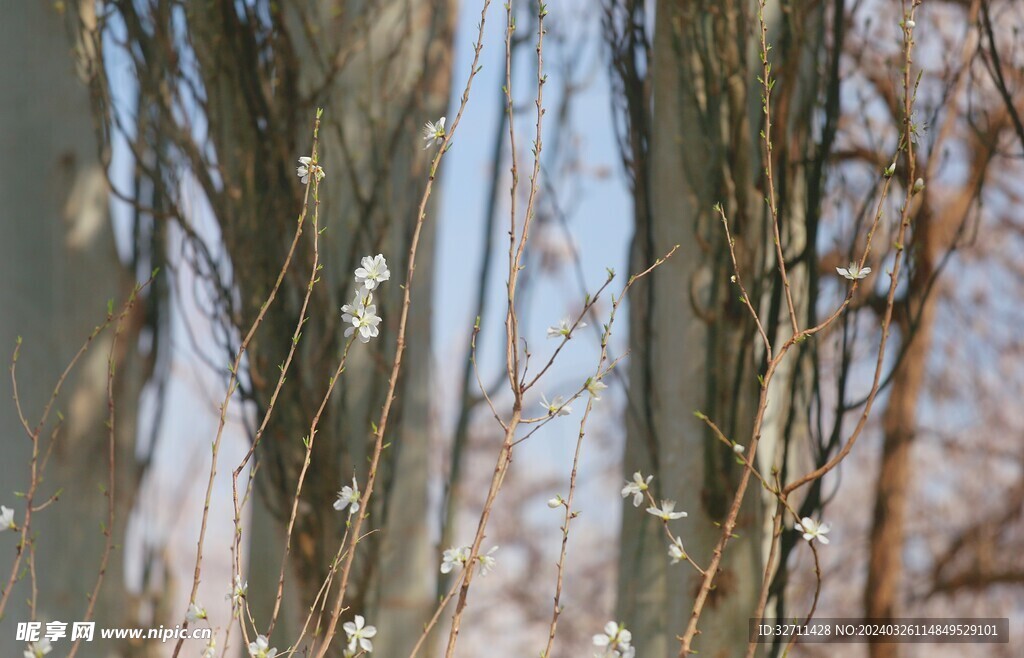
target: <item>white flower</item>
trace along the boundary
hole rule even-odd
[[[344,336],[348,337],[358,331],[358,337],[361,342],[366,343],[372,338],[379,334],[378,326],[382,319],[376,313],[376,306],[372,303],[372,294],[367,293],[365,297],[358,290],[352,305],[343,305],[342,310],[342,320],[353,325],[346,329]]]
[[[856,262],[851,262],[848,268],[837,267],[836,270],[842,276],[850,280],[857,280],[865,278],[871,271],[871,267],[865,267],[861,269]]]
[[[266,636],[262,635],[258,635],[255,641],[250,643],[248,646],[248,650],[251,658],[274,658],[277,656],[277,652],[276,648],[269,648],[269,642]]]
[[[423,128],[423,138],[426,142],[424,150],[434,145],[441,144],[444,140],[446,134],[445,129],[445,125],[446,117],[442,117],[436,123],[428,121]]]
[[[830,531],[831,527],[829,523],[820,523],[808,517],[803,517],[800,523],[796,523],[794,527],[796,530],[803,533],[803,539],[809,542],[817,538],[823,544],[828,544],[829,540],[825,535]]]
[[[216,641],[214,637],[211,637],[200,658],[215,658],[216,654]]]
[[[297,174],[303,184],[308,184],[310,174],[314,174],[318,183],[325,177],[325,171],[318,165],[312,163],[312,158],[308,156],[304,156],[299,158],[300,165],[297,169]]]
[[[593,378],[589,378],[586,383],[585,386],[586,391],[593,397],[594,401],[600,401],[601,399],[600,395],[608,386],[600,381]]]
[[[633,658],[636,650],[631,646],[632,634],[621,624],[611,621],[604,626],[604,633],[593,636],[593,645],[604,649],[599,653],[594,654],[596,658]]]
[[[355,321],[365,307],[367,303],[372,302],[372,294],[367,294],[364,296],[362,289],[357,289],[355,295],[351,304],[346,304],[342,306],[342,317],[344,322],[355,324]]]
[[[24,658],[41,658],[52,651],[49,639],[44,638],[36,642],[28,644],[28,648],[23,653]]]
[[[376,309],[375,305],[371,305],[364,308],[362,313],[358,320],[358,323],[353,323],[353,327],[347,330],[345,336],[349,336],[358,329],[358,337],[361,342],[367,343],[370,339],[379,336],[379,330],[378,326],[381,321],[380,317],[376,315]]]
[[[644,497],[643,492],[647,491],[653,476],[647,476],[645,480],[643,475],[639,471],[634,473],[632,482],[628,482],[621,491],[622,498],[626,498],[632,494],[634,507],[638,507],[642,504]]]
[[[484,555],[478,555],[477,559],[480,564],[480,570],[481,576],[487,576],[496,565],[496,559],[492,555],[498,550],[499,546],[494,546]]]
[[[464,546],[462,547],[454,547],[447,549],[443,552],[443,559],[440,569],[441,573],[446,574],[450,573],[455,566],[464,567],[470,556],[470,546]]]
[[[673,537],[673,542],[669,545],[668,553],[671,558],[671,564],[676,564],[682,560],[686,559],[686,554],[680,537]]]
[[[0,505],[0,532],[8,530],[15,530],[16,526],[14,522],[14,510],[5,506]]]
[[[193,602],[189,607],[186,616],[187,621],[190,623],[195,623],[202,619],[207,619],[207,611],[201,606]]]
[[[668,500],[662,500],[661,508],[655,507],[651,507],[647,508],[647,512],[660,518],[664,521],[668,521],[686,517],[688,513],[684,512],[674,512],[676,501]]]
[[[555,415],[562,416],[571,414],[571,406],[565,403],[562,396],[556,396],[549,402],[542,393],[540,405],[547,411],[548,415]]]
[[[558,325],[549,327],[547,330],[547,338],[557,338],[564,337],[571,338],[571,334],[573,328],[568,318],[562,319]],[[583,328],[587,326],[587,324],[581,321],[576,326],[577,329]]]
[[[241,576],[236,574],[234,578],[232,591],[225,596],[225,599],[231,601],[233,606],[241,606],[243,600],[247,594],[247,581],[242,581]]]
[[[559,495],[555,496],[557,497],[552,498],[547,501],[547,506],[552,509],[556,509],[562,506],[565,502],[563,498]]]
[[[905,23],[907,27],[908,28],[912,29],[916,26],[916,22],[913,20],[907,20]]]
[[[354,273],[357,283],[362,285],[366,291],[372,291],[381,283],[390,279],[390,272],[387,266],[386,259],[381,253],[373,257],[366,256],[361,259],[361,267],[357,268]]]
[[[732,446],[733,452],[737,455],[742,455],[745,451],[745,446],[737,443]]]
[[[357,648],[371,653],[373,649],[372,643],[369,638],[375,637],[377,630],[373,625],[365,625],[365,621],[362,616],[356,615],[353,622],[347,622],[343,624],[343,628],[349,637],[348,644],[348,651],[355,652]]]
[[[349,514],[353,514],[357,512],[360,506],[360,500],[361,496],[356,479],[357,478],[353,477],[352,486],[344,486],[338,494],[337,500],[333,504],[334,510],[342,511],[349,506]]]

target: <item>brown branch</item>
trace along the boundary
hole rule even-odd
[[[239,346],[231,367],[225,397],[221,404],[218,426],[212,448],[211,465],[207,483],[199,537],[197,541],[197,547],[192,586],[189,598],[190,605],[194,604],[200,581],[203,550],[208,523],[210,506],[221,442],[226,424],[228,407],[237,387],[238,373],[243,357],[257,330],[261,325],[275,299],[286,274],[289,269],[303,230],[303,222],[308,204],[309,192],[311,185],[307,185],[303,209],[296,226],[296,230],[285,259],[271,290]],[[316,160],[320,119],[319,115],[314,122],[313,133],[312,160]],[[178,639],[171,658],[177,658],[183,645],[184,639]],[[315,175],[311,173],[310,184],[315,179]],[[186,619],[182,627],[187,629],[188,623]]]
[[[129,314],[133,308],[141,286],[136,286],[118,317],[108,356],[106,385],[108,414],[107,424],[108,434],[108,479],[107,486],[103,493],[107,499],[107,521],[102,530],[105,540],[97,577],[91,593],[88,598],[89,602],[81,621],[88,622],[92,620],[100,589],[106,573],[113,547],[113,536],[115,517],[116,428],[115,423],[114,386],[115,367],[117,344]],[[83,639],[79,638],[74,643],[67,658],[74,658]]]
[[[403,300],[396,344],[396,350],[390,373],[387,391],[377,426],[374,432],[374,443],[366,489],[360,502],[361,507],[368,510],[375,484],[387,426],[401,368],[406,342],[406,336],[416,258],[422,229],[426,219],[426,206],[431,194],[438,168],[455,134],[468,103],[473,80],[479,71],[479,60],[483,45],[483,36],[487,10],[491,0],[484,0],[473,59],[458,111],[452,124],[432,161],[426,185],[418,208],[408,256],[407,272],[403,288]],[[353,525],[352,534],[342,568],[340,586],[322,644],[314,654],[316,658],[324,658],[335,635],[343,606],[364,515],[358,515]]]

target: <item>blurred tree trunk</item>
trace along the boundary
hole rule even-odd
[[[915,285],[910,295],[910,308],[920,310],[913,329],[908,309],[902,305],[894,309],[894,319],[902,341],[906,342],[904,356],[893,377],[892,388],[882,420],[884,438],[882,458],[875,490],[875,498],[865,595],[865,618],[891,618],[896,616],[903,573],[902,553],[905,545],[905,513],[911,485],[911,447],[918,428],[917,409],[924,387],[928,356],[932,346],[932,337],[938,302],[938,294],[925,295],[928,278],[932,276],[935,255],[929,246],[920,252],[924,258],[916,264],[913,281],[924,286]],[[894,658],[900,654],[900,646],[896,644],[871,644],[870,651],[871,658]]]
[[[327,175],[320,188],[320,280],[314,288],[295,359],[258,450],[257,494],[261,499],[245,538],[254,546],[248,598],[261,633],[266,630],[274,603],[284,531],[305,454],[304,438],[336,367],[345,341],[339,307],[351,301],[360,256],[385,254],[393,276],[374,297],[383,320],[380,337],[366,346],[357,342],[318,429],[293,534],[288,574],[298,595],[286,598],[279,645],[295,638],[287,620],[304,619],[338,549],[348,516],[332,509],[338,490],[355,476],[365,486],[367,444],[382,403],[394,347],[410,238],[428,171],[419,131],[425,122],[443,115],[448,104],[455,0],[387,0],[383,2],[296,0],[278,3],[195,2],[181,8],[163,1],[142,9],[131,3],[108,4],[125,22],[144,97],[159,116],[146,140],[168,170],[192,172],[210,205],[227,258],[211,258],[211,283],[218,296],[216,317],[226,337],[247,331],[259,314],[284,262],[305,191],[295,174],[298,157],[308,155],[315,108],[325,108],[318,155]],[[370,521],[374,532],[361,543],[346,602],[348,616],[358,613],[390,631],[375,642],[377,656],[406,656],[433,607],[434,581],[426,513],[430,418],[430,328],[434,221],[428,220],[420,243],[406,355]],[[262,419],[291,343],[312,267],[312,228],[308,222],[300,246],[275,302],[249,347],[240,395],[255,403],[257,420]],[[181,223],[196,222],[173,184],[166,189]],[[181,105],[201,111],[203,128],[190,124],[176,108]]]
[[[0,273],[0,350],[8,360],[18,334],[25,338],[17,369],[21,403],[30,423],[36,423],[60,375],[93,328],[103,320],[110,298],[119,306],[135,282],[118,260],[108,209],[108,186],[98,153],[86,86],[76,73],[67,18],[49,3],[27,2],[7,5],[0,27],[0,88],[0,129],[5,157],[0,158]],[[82,620],[99,571],[109,504],[103,493],[108,481],[107,364],[112,342],[112,328],[95,341],[62,391],[55,408],[65,416],[35,501],[37,505],[61,489],[60,500],[32,517],[38,596],[37,619],[68,622]],[[140,474],[134,456],[137,395],[144,379],[140,360],[132,357],[143,310],[140,302],[119,339],[116,355],[116,521],[113,531],[113,548],[94,612],[99,627],[133,624],[134,596],[126,591],[124,567],[125,528]],[[15,509],[20,523],[25,507],[13,492],[28,490],[31,443],[18,422],[9,377],[4,380],[0,420],[0,502]],[[0,627],[0,656],[20,656],[25,644],[15,642],[15,622],[29,621],[30,578],[24,573],[13,594]],[[133,647],[85,643],[79,656],[137,655]],[[0,563],[5,573],[14,557],[14,537],[4,534]],[[45,452],[57,413],[40,436]],[[69,640],[54,643],[59,652],[66,653]]]
[[[889,618],[898,617],[904,575],[903,554],[907,536],[906,511],[915,485],[912,456],[912,450],[919,426],[918,411],[923,398],[927,393],[927,375],[942,295],[941,283],[936,284],[940,261],[957,246],[962,230],[983,186],[998,143],[1000,131],[1008,128],[1009,118],[1001,112],[984,133],[980,131],[969,144],[971,148],[967,178],[960,187],[942,186],[938,202],[932,201],[933,191],[927,188],[915,197],[911,212],[914,230],[909,247],[911,262],[906,298],[894,306],[893,323],[899,330],[902,356],[896,367],[882,421],[883,440],[881,462],[876,483],[864,601],[864,617]],[[900,644],[871,644],[871,658],[894,658],[901,654]]]
[[[632,414],[628,426],[625,468],[627,476],[635,469],[655,476],[655,496],[675,500],[690,516],[673,524],[689,554],[705,563],[714,545],[740,473],[728,449],[714,441],[693,412],[699,409],[717,422],[730,437],[744,442],[749,435],[758,393],[751,351],[749,314],[729,287],[729,254],[712,206],[721,201],[734,225],[741,267],[748,271],[763,260],[760,245],[763,216],[761,196],[755,188],[759,156],[750,123],[759,121],[748,98],[753,72],[741,47],[750,46],[736,6],[710,19],[701,7],[685,8],[675,2],[658,2],[651,76],[653,99],[649,171],[650,217],[638,218],[630,269],[639,269],[676,243],[681,251],[631,296],[631,395],[640,414]],[[656,518],[626,505],[623,519],[619,600],[620,616],[637,638],[643,638],[645,655],[666,657],[678,655],[676,636],[684,630],[701,577],[686,564],[669,566],[666,541]],[[754,606],[761,569],[759,499],[749,495],[737,524],[738,539],[729,548],[702,623],[697,649],[710,656],[734,656],[745,645],[747,617]],[[690,38],[702,24],[715,34],[714,46]]]
[[[707,565],[742,472],[730,449],[716,440],[694,413],[699,410],[715,421],[729,438],[746,446],[750,439],[764,357],[752,319],[730,281],[733,270],[723,229],[713,206],[720,201],[729,219],[739,265],[774,343],[778,344],[792,333],[777,274],[760,275],[775,268],[763,177],[763,148],[757,130],[763,123],[756,2],[686,3],[658,2],[647,86],[626,86],[630,140],[627,162],[633,181],[636,224],[630,271],[641,269],[679,243],[680,251],[653,276],[642,280],[631,295],[630,403],[624,474],[628,480],[635,470],[654,475],[654,496],[673,500],[690,516],[671,524],[692,558]],[[657,520],[626,502],[622,524],[618,616],[633,633],[643,656],[675,657],[680,649],[675,637],[684,631],[702,576],[686,564],[669,565],[666,540]],[[806,252],[804,163],[811,146],[807,127],[816,89],[813,60],[817,39],[807,49],[802,20],[774,13],[766,15],[771,31],[773,70],[780,80],[773,93],[775,180],[786,256]],[[747,619],[753,614],[763,574],[764,511],[759,487],[751,485],[699,626],[701,633],[694,646],[705,656],[741,656],[747,645]],[[793,403],[809,383],[802,366],[787,366],[778,373],[762,433],[765,439],[757,458],[762,467],[786,458],[785,442],[805,439],[806,416]],[[792,286],[799,292],[807,287],[807,265],[789,263]],[[803,299],[796,310],[803,326],[811,310]]]

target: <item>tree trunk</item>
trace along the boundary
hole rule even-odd
[[[935,193],[942,195],[937,202],[932,202],[930,188],[915,196],[911,211],[913,237],[909,250],[911,266],[906,300],[894,307],[894,325],[898,326],[903,354],[892,379],[891,390],[882,420],[883,444],[879,474],[876,482],[866,585],[864,591],[865,617],[891,618],[899,615],[900,591],[904,574],[902,554],[905,546],[907,505],[914,483],[912,449],[919,423],[918,410],[922,397],[926,394],[928,361],[932,351],[936,319],[942,295],[941,285],[934,282],[942,256],[955,246],[984,180],[993,155],[992,140],[981,136],[971,144],[974,148],[969,165],[970,176],[958,190],[949,185]],[[899,644],[871,644],[871,658],[894,658],[900,655]]]
[[[729,449],[716,441],[692,412],[700,410],[716,421],[733,440],[748,440],[758,392],[748,313],[729,288],[730,264],[722,229],[711,208],[721,201],[734,225],[741,268],[761,262],[762,196],[753,188],[759,159],[757,145],[748,128],[757,119],[747,95],[753,75],[739,44],[747,43],[736,7],[710,20],[698,6],[687,9],[673,2],[658,2],[654,41],[653,100],[649,172],[650,225],[638,214],[631,269],[640,269],[677,243],[682,247],[669,262],[631,294],[631,396],[636,412],[629,415],[625,467],[627,478],[635,470],[654,475],[656,496],[675,500],[690,517],[672,523],[689,553],[700,562],[709,559],[740,474]],[[684,563],[670,567],[665,538],[657,520],[628,504],[624,511],[620,565],[619,612],[644,656],[667,657],[678,655],[676,636],[685,628],[701,576]],[[747,618],[755,604],[761,571],[760,502],[757,496],[747,496],[735,532],[741,537],[730,544],[700,626],[702,633],[695,647],[708,656],[735,656],[746,644]],[[690,38],[702,22],[712,23],[719,52]],[[707,87],[705,81],[724,79],[731,74],[729,86]],[[722,66],[728,73],[711,73],[709,66]]]
[[[207,95],[206,116],[224,187],[206,186],[241,295],[231,322],[245,331],[258,315],[281,266],[302,199],[302,187],[295,175],[297,157],[308,154],[314,108],[324,107],[319,156],[327,175],[319,190],[321,280],[314,288],[296,357],[258,451],[257,491],[278,523],[273,533],[247,534],[255,542],[282,541],[305,451],[303,441],[345,343],[339,308],[350,301],[355,287],[353,272],[362,255],[384,253],[393,277],[374,294],[383,321],[380,337],[367,345],[356,343],[317,432],[291,546],[289,578],[294,580],[299,597],[285,601],[285,617],[305,615],[324,581],[343,534],[347,516],[331,508],[338,490],[355,476],[365,486],[367,442],[383,400],[396,333],[411,233],[428,172],[420,132],[423,122],[441,117],[448,102],[455,9],[452,0],[391,0],[375,3],[349,2],[339,16],[336,2],[317,2],[300,12],[298,3],[283,3],[276,11],[273,74],[246,55],[255,25],[228,3],[197,3],[189,8],[189,30]],[[430,410],[430,327],[434,222],[428,219],[420,243],[404,368],[371,514],[374,533],[361,542],[346,602],[348,616],[362,613],[371,623],[391,629],[376,644],[375,656],[406,656],[434,605],[434,587],[426,520]],[[309,225],[284,287],[248,351],[252,392],[261,418],[289,347],[313,261]],[[253,605],[266,612],[277,588],[277,568],[253,570],[249,579]],[[264,629],[270,618],[258,613],[257,625]]]
[[[0,86],[6,90],[0,101],[0,120],[7,157],[0,159],[0,208],[6,214],[0,228],[0,348],[7,359],[19,334],[25,339],[17,369],[21,403],[30,423],[35,424],[61,373],[93,328],[103,320],[110,298],[119,306],[135,282],[118,261],[108,210],[108,187],[98,154],[86,87],[76,74],[65,18],[47,3],[27,2],[10,5],[0,26]],[[101,527],[107,523],[108,505],[102,490],[108,483],[107,365],[112,339],[112,329],[95,341],[66,385],[55,406],[65,416],[36,500],[37,505],[61,489],[59,501],[32,516],[38,591],[38,620],[68,622],[83,621],[90,593],[96,581],[105,540]],[[132,359],[142,308],[139,304],[119,340],[116,355],[116,521],[112,531],[114,546],[95,608],[97,626],[124,626],[132,597],[126,592],[124,568],[125,528],[139,477],[134,455],[137,397],[143,378],[138,359]],[[4,383],[0,419],[3,458],[0,462],[0,502],[15,509],[19,524],[24,517],[24,500],[14,498],[14,491],[28,490],[31,442],[18,422],[9,377]],[[20,655],[25,644],[15,642],[15,623],[29,620],[30,578],[26,575],[17,583],[0,626],[0,655]],[[78,656],[131,655],[132,648],[98,642],[82,644]],[[4,575],[14,555],[14,536],[1,535]],[[66,653],[71,643],[66,639],[53,643],[59,653]],[[55,418],[40,436],[45,451]]]
[[[742,472],[731,450],[716,439],[693,412],[702,411],[733,441],[747,446],[751,438],[764,356],[752,318],[731,281],[733,267],[715,203],[721,203],[729,220],[740,270],[774,344],[779,344],[792,333],[777,277],[759,275],[776,266],[764,197],[761,92],[756,2],[684,3],[661,1],[657,7],[649,84],[652,93],[648,158],[638,158],[635,138],[632,156],[636,226],[630,270],[642,269],[676,244],[682,245],[673,258],[631,292],[630,402],[624,475],[629,479],[635,470],[654,475],[655,497],[673,499],[690,517],[671,523],[691,558],[707,565]],[[661,523],[626,502],[622,528],[618,603],[619,617],[633,633],[642,656],[675,657],[701,581],[701,575],[685,563],[670,565]],[[773,53],[774,70],[783,69],[785,79],[773,91],[775,182],[779,195],[782,241],[786,255],[801,253],[807,242],[804,164],[811,149],[806,119],[817,90],[812,51],[822,43],[806,37],[804,26],[784,23],[784,15],[768,9],[769,41],[787,41]],[[759,486],[745,496],[736,527],[700,622],[695,648],[706,656],[741,656],[747,647],[747,620],[754,612],[763,575],[763,546],[769,529]],[[757,462],[763,467],[801,452],[785,442],[806,440],[800,415],[794,422],[791,399],[810,383],[794,352],[773,381]],[[798,298],[807,285],[807,265],[790,265],[790,281]],[[802,327],[810,309],[805,298],[796,304]]]

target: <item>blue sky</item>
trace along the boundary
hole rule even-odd
[[[565,2],[551,12],[549,37],[568,26],[573,47],[566,51],[552,37],[547,40],[544,65],[550,79],[545,88],[545,146],[553,145],[554,110],[561,102],[560,64],[570,58],[576,61],[583,84],[576,92],[562,139],[572,145],[580,174],[571,178],[550,171],[558,205],[564,214],[590,292],[605,282],[607,267],[619,273],[614,292],[625,282],[628,247],[632,232],[632,207],[622,172],[612,120],[609,84],[600,33],[600,15],[582,2]],[[500,95],[505,76],[503,35],[505,20],[503,6],[493,4],[485,26],[483,68],[474,82],[472,96],[451,149],[442,165],[437,262],[435,273],[434,356],[441,371],[459,372],[475,317],[474,300],[481,253],[487,196],[493,169],[491,146],[502,109]],[[524,314],[528,321],[522,332],[535,352],[535,363],[546,350],[544,330],[579,308],[584,297],[571,262],[565,261],[561,267],[543,272]],[[480,350],[483,372],[492,373],[503,364],[502,355],[510,176],[508,160],[501,163],[496,247]],[[521,187],[528,187],[535,116],[534,109],[536,57],[531,43],[514,63],[513,93],[523,109],[516,123]],[[455,66],[450,115],[457,109],[472,58],[472,46],[480,16],[478,5],[465,4],[456,38]],[[555,222],[548,222],[549,229],[532,232],[532,238],[556,251],[568,243]],[[567,370],[592,367],[597,352],[586,350],[580,355],[571,350],[562,363]],[[627,316],[620,314],[618,337],[624,339]],[[596,347],[595,335],[587,332],[581,339]],[[521,224],[525,203],[520,200],[517,221]],[[529,28],[525,17],[519,17],[520,31]],[[545,168],[559,169],[545,158]]]

